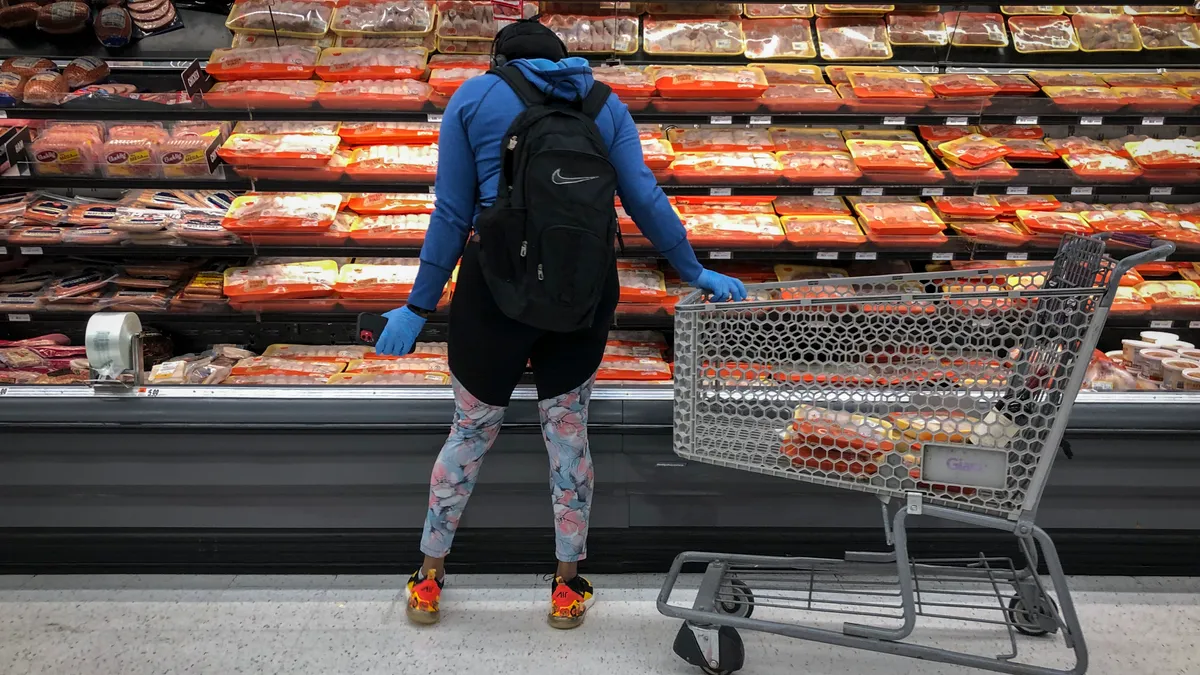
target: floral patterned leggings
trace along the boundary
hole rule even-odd
[[[556,558],[563,562],[576,562],[586,558],[586,542],[594,479],[587,435],[588,408],[595,376],[577,388],[554,398],[539,401],[538,405],[543,437],[549,454],[551,491],[555,522]],[[421,543],[422,553],[433,558],[444,558],[449,551],[458,524],[477,479],[484,456],[498,435],[506,408],[481,403],[454,379],[456,410],[449,436],[441,450],[432,471],[428,511]]]

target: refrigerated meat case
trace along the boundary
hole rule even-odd
[[[139,386],[122,393],[77,386],[0,385],[0,569],[237,570],[377,569],[408,563],[426,510],[428,472],[454,408],[448,387],[341,387]],[[589,424],[598,480],[592,526],[592,570],[660,571],[681,548],[837,556],[850,547],[881,548],[876,505],[835,491],[684,462],[672,453],[672,388],[667,385],[598,384]],[[1069,573],[1196,572],[1199,461],[1191,451],[1200,433],[1195,393],[1174,391],[1084,392],[1080,395],[1067,431],[1074,458],[1055,474],[1038,522],[1055,531]],[[786,112],[738,103],[650,104],[634,112],[635,122],[687,129],[758,129],[806,126],[920,131],[922,126],[952,129],[988,124],[1055,129],[1055,136],[1200,135],[1200,109],[1157,109],[1143,105],[1099,112],[1034,96],[822,112]],[[548,548],[551,520],[545,493],[545,459],[531,387],[519,388],[462,528],[454,557],[461,569],[536,569]],[[914,176],[850,180],[663,181],[669,195],[898,197],[1054,195],[1063,201],[1185,203],[1200,200],[1200,182],[1187,174],[1122,182],[1083,178],[1064,168],[1023,168],[1015,178],[916,180]],[[896,45],[887,61],[831,61],[828,53],[778,62],[820,65],[885,65],[910,73],[1000,74],[1044,70],[1119,72],[1200,71],[1200,50],[1021,53],[1014,48]],[[19,146],[31,140],[17,126],[1,140],[10,170],[0,180],[2,190],[112,196],[128,190],[337,191],[432,192],[428,181],[244,178],[213,160],[218,172],[203,178],[56,176],[35,173]],[[173,338],[177,354],[216,343],[238,343],[259,351],[272,343],[348,344],[354,341],[356,312],[330,309],[200,314],[142,313],[142,322]],[[919,265],[968,260],[1049,260],[1053,247],[999,246],[955,233],[943,243],[897,246],[865,244],[697,246],[701,261],[857,265],[894,261]],[[213,108],[201,94],[189,105],[155,106],[82,101],[57,107],[13,106],[4,111],[9,119],[96,121],[441,121],[433,103],[417,110]],[[0,260],[154,261],[186,256],[233,262],[256,256],[416,256],[416,246],[268,244],[245,241],[224,245],[4,245]],[[156,92],[181,89],[213,50],[230,46],[223,16],[184,10],[187,29],[144,40],[128,52],[105,53],[116,78]],[[643,46],[633,53],[589,54],[594,63],[731,65],[748,63],[746,55],[670,55],[645,47],[646,15],[619,3],[596,3],[591,13],[638,19]],[[1149,329],[1200,338],[1200,313],[1162,307],[1140,315],[1112,317],[1101,344],[1107,350]],[[0,340],[62,332],[80,345],[87,314],[38,309],[0,315]],[[928,529],[911,537],[914,548],[938,555],[975,554],[979,541]],[[62,65],[78,54],[79,43],[0,42],[3,56],[46,55]],[[669,314],[620,312],[614,327],[672,331]],[[421,340],[445,340],[445,314],[432,318]],[[990,18],[958,15],[965,41]],[[1181,246],[1171,261],[1200,262],[1200,249]],[[941,6],[940,10],[996,14],[998,7]],[[683,2],[673,9],[686,14],[703,3]],[[919,7],[901,1],[893,13],[906,14]],[[1021,4],[1005,7],[1006,14],[1021,15]],[[761,16],[749,2],[742,14]],[[653,254],[630,247],[630,257]]]

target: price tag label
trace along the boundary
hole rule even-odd
[[[944,189],[939,187],[937,188],[922,188],[921,192],[922,196],[940,196],[944,195]]]
[[[213,86],[214,82],[213,78],[209,75],[201,65],[199,60],[192,60],[181,74],[183,89],[190,98],[206,92]]]
[[[139,388],[138,393],[139,395],[149,397],[159,397],[161,394],[161,388],[144,388]]]
[[[1143,117],[1141,123],[1142,125],[1149,126],[1162,126],[1165,121],[1165,117]]]
[[[729,251],[710,251],[708,257],[715,260],[728,260],[732,258],[732,253]]]
[[[213,173],[223,162],[218,153],[218,151],[222,144],[222,139],[217,135],[212,141],[205,151],[205,160],[210,174]]]
[[[867,261],[876,260],[877,258],[877,253],[872,251],[873,252],[856,252],[854,256],[855,260]]]
[[[1189,321],[1188,326],[1188,328],[1193,329],[1200,329],[1200,321],[1196,321],[1192,320],[1194,321]]]
[[[728,196],[732,195],[732,189],[727,187],[720,188],[715,187],[714,188],[710,188],[709,193],[710,196]]]
[[[906,125],[906,118],[901,116],[889,116],[883,118],[882,123],[884,125],[891,125],[902,126]]]
[[[860,192],[861,196],[882,196],[884,193],[884,189],[881,187],[863,187]]]
[[[11,313],[7,315],[8,321],[13,322],[30,322],[32,317],[28,314],[13,314]]]
[[[968,117],[963,117],[957,116],[955,117],[949,117],[945,118],[945,126],[966,126],[968,123]]]
[[[1172,328],[1175,323],[1171,320],[1154,320],[1150,321],[1150,328],[1161,329]]]
[[[9,388],[7,387],[0,387],[0,396],[4,396],[7,395]]]
[[[7,113],[5,111],[1,110],[0,111],[0,119],[7,119],[8,117]]]
[[[1093,194],[1093,187],[1072,187],[1070,194],[1073,196],[1087,196]]]
[[[768,125],[772,124],[772,116],[765,116],[757,115],[755,116],[750,116],[749,121],[749,125]]]
[[[813,196],[834,196],[836,193],[836,188],[826,187],[821,187],[817,188],[813,188],[812,192]]]
[[[438,123],[440,124],[443,120],[443,114],[427,114],[427,122],[432,123]]]
[[[428,193],[431,194],[435,194],[436,190],[436,186],[430,185],[432,186],[428,186]]]
[[[43,255],[43,251],[42,247],[20,247],[19,250],[22,255]]]
[[[1010,252],[1006,254],[1006,259],[1012,261],[1023,261],[1028,260],[1028,252]]]
[[[1151,187],[1148,193],[1152,196],[1169,196],[1173,194],[1173,187]]]
[[[1103,117],[1097,116],[1084,116],[1079,118],[1079,124],[1085,126],[1098,126],[1103,124]]]
[[[732,124],[732,116],[711,116],[709,122],[713,125],[728,125]]]
[[[935,252],[931,254],[931,260],[936,261],[950,261],[954,260],[955,254],[951,252]]]
[[[816,254],[816,260],[837,260],[839,257],[839,252],[821,251]]]
[[[7,255],[8,252],[6,247],[0,246],[0,255]]]
[[[1017,116],[1015,119],[1015,125],[1037,125],[1039,118],[1036,116]]]
[[[1029,195],[1029,186],[1011,186],[1006,188],[1006,195]]]

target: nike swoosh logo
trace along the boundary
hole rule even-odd
[[[563,185],[576,184],[596,179],[600,176],[579,176],[575,177],[571,176],[563,176],[561,173],[561,169],[556,169],[551,178],[554,184]]]

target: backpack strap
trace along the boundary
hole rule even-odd
[[[508,65],[497,68],[492,68],[488,72],[499,77],[504,80],[527,108],[546,104],[548,96],[527,80],[521,71],[515,66]]]
[[[587,96],[583,99],[581,107],[581,112],[589,118],[594,120],[605,107],[608,100],[612,92],[611,88],[605,83],[596,81],[593,84]]]

